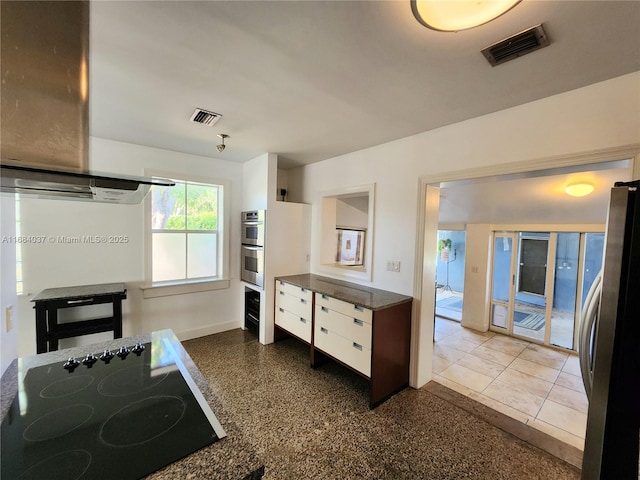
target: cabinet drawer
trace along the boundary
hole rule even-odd
[[[323,351],[368,377],[371,377],[371,350],[351,340],[344,338],[336,332],[322,319],[315,319],[314,347]]]
[[[322,294],[316,294],[316,304],[324,306],[330,309],[341,313],[350,317],[356,318],[368,323],[372,323],[372,311],[368,309]]]
[[[312,330],[311,324],[312,324],[310,316],[306,317],[299,316],[287,311],[280,307],[276,308],[275,323],[280,327],[295,335],[308,343],[311,343],[311,334]]]
[[[296,315],[311,319],[312,313],[312,301],[306,299],[297,297],[283,291],[278,291],[276,294],[276,306],[288,311]]]
[[[276,280],[276,291],[281,291],[306,300],[311,303],[313,292],[307,289],[291,284],[278,280]]]
[[[340,335],[359,344],[368,349],[371,349],[372,328],[371,324],[359,319],[347,316],[321,305],[316,305],[315,310],[315,316],[316,320],[322,319],[323,323],[332,331],[334,331]]]

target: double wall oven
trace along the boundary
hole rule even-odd
[[[265,210],[255,210],[251,211],[242,212],[242,219],[241,274],[241,279],[246,282],[256,285],[262,289],[264,285],[264,243],[265,221]]]

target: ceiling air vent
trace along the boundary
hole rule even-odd
[[[203,124],[210,127],[214,126],[217,121],[223,116],[213,112],[198,108],[196,108],[190,119],[192,122],[197,123]]]
[[[482,52],[492,66],[495,66],[522,56],[549,45],[549,41],[543,29],[542,24],[539,24],[485,48]]]

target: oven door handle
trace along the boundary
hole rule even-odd
[[[264,249],[264,247],[262,246],[253,246],[243,245],[242,247],[245,249],[255,251],[260,251]]]

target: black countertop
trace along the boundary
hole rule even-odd
[[[226,432],[226,437],[146,477],[155,480],[187,478],[254,479],[261,478],[260,473],[263,467],[253,448],[244,438],[235,420],[224,407],[218,395],[213,390],[172,331],[168,329],[157,332],[103,342],[87,346],[83,346],[40,354],[15,360],[2,376],[0,400],[1,416],[4,419],[19,388],[20,383],[29,369],[56,362],[64,363],[69,357],[83,358],[89,351],[98,352],[108,349],[114,350],[123,345],[131,346],[138,342],[143,343],[166,340],[170,342],[222,426]]]
[[[95,296],[118,294],[126,294],[125,283],[110,283],[108,284],[102,284],[78,286],[64,287],[45,289],[32,297],[31,302],[47,301],[72,298],[89,298]]]
[[[353,283],[313,274],[300,274],[298,275],[276,277],[276,279],[322,294],[375,311],[412,301],[412,297]]]

